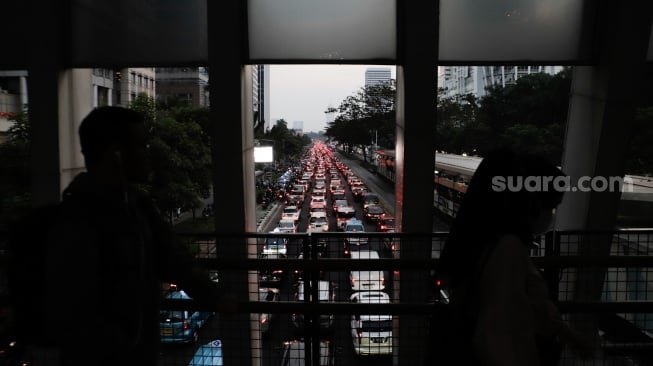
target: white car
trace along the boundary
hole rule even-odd
[[[269,237],[265,238],[263,247],[262,254],[279,254],[283,256],[287,255],[287,249],[288,239],[281,237]],[[273,231],[273,233],[279,233],[279,231]]]
[[[392,320],[392,315],[360,315],[351,315],[351,327],[352,341],[356,355],[369,355],[392,354],[392,331],[393,327]],[[381,291],[363,291],[352,294],[349,300],[355,303],[374,303],[383,304],[390,303],[389,295]]]
[[[311,216],[309,220],[309,228],[314,229],[319,229],[325,232],[329,230],[328,220],[326,214],[326,212],[314,212]]]
[[[275,232],[285,233],[289,233],[293,234],[297,232],[297,227],[296,222],[294,219],[290,218],[284,218],[279,221],[279,222],[276,228],[275,227]]]
[[[326,208],[326,200],[324,197],[316,196],[312,196],[310,204],[310,208]]]
[[[292,205],[290,206],[286,206],[283,210],[281,217],[281,219],[291,219],[295,221],[293,222],[298,222],[300,218],[300,209],[296,206]]]

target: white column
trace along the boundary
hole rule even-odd
[[[21,76],[19,80],[20,83],[19,90],[21,102],[21,110],[24,110],[25,108],[28,104],[28,94],[27,79],[25,76]]]
[[[93,108],[96,108],[98,105],[98,85],[92,85],[92,96],[93,94],[92,104]]]
[[[600,177],[623,176],[625,172],[624,165],[629,144],[636,106],[642,93],[641,88],[646,87],[637,76],[644,74],[653,9],[651,3],[629,0],[613,8],[608,17],[603,20],[603,34],[605,38],[601,40],[597,64],[592,66],[574,67],[568,121],[562,163],[562,168],[571,178],[572,188],[580,177]],[[621,192],[578,192],[567,192],[558,210],[555,229],[604,230],[614,230]],[[583,268],[567,272],[560,282],[560,291],[566,299],[581,301],[600,301],[605,277],[605,268]],[[612,235],[580,235],[561,241],[561,254],[576,254],[605,257],[609,255],[612,243]],[[571,322],[590,337],[596,336],[598,329],[595,318],[587,315],[574,314]]]

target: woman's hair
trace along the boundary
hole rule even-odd
[[[563,192],[555,189],[553,180],[565,176],[563,172],[550,162],[539,156],[531,154],[518,154],[507,148],[501,148],[493,151],[484,158],[473,175],[456,216],[451,227],[449,235],[441,254],[438,272],[453,279],[460,276],[470,275],[487,246],[492,245],[503,235],[515,234],[528,244],[532,240],[531,222],[540,212],[542,208],[554,208],[561,202]]]

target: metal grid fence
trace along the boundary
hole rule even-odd
[[[197,309],[194,304],[183,299],[164,299],[162,311],[160,365],[188,365],[199,353],[217,357],[223,348],[236,353],[238,361],[224,364],[286,365],[302,364],[331,365],[397,365],[401,354],[424,354],[429,348],[422,336],[426,330],[428,317],[440,295],[429,274],[436,264],[447,233],[416,235],[397,233],[369,233],[358,235],[341,233],[277,235],[256,233],[235,235],[180,234],[203,264],[210,269],[211,280],[245,290],[247,296],[237,316],[226,318],[208,309]],[[653,230],[620,230],[601,232],[555,232],[539,239],[532,258],[547,278],[551,292],[566,320],[576,328],[593,335],[600,346],[593,359],[579,363],[573,354],[564,351],[559,365],[608,365],[617,364],[650,365],[653,358],[653,292],[651,277]],[[429,290],[419,294],[400,292],[408,278],[426,282],[417,285]],[[222,248],[242,247],[244,255],[238,260],[221,257]],[[177,321],[189,330],[186,336],[174,340],[168,327]],[[161,293],[164,298],[184,291],[173,284],[162,284]],[[420,258],[401,256],[408,248],[419,247],[426,255]],[[238,345],[224,343],[234,338],[231,333],[247,334],[248,341]],[[379,255],[368,257],[346,252],[374,251]],[[406,322],[413,325],[409,332],[396,332]],[[198,325],[197,312],[203,321]]]

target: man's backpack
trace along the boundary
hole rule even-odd
[[[58,215],[61,203],[47,205],[34,209],[16,223],[10,231],[8,251],[8,266],[7,271],[9,295],[13,316],[13,326],[16,340],[21,344],[42,345],[48,345],[49,341],[45,338],[43,330],[44,325],[41,307],[44,301],[45,263],[47,236]]]

